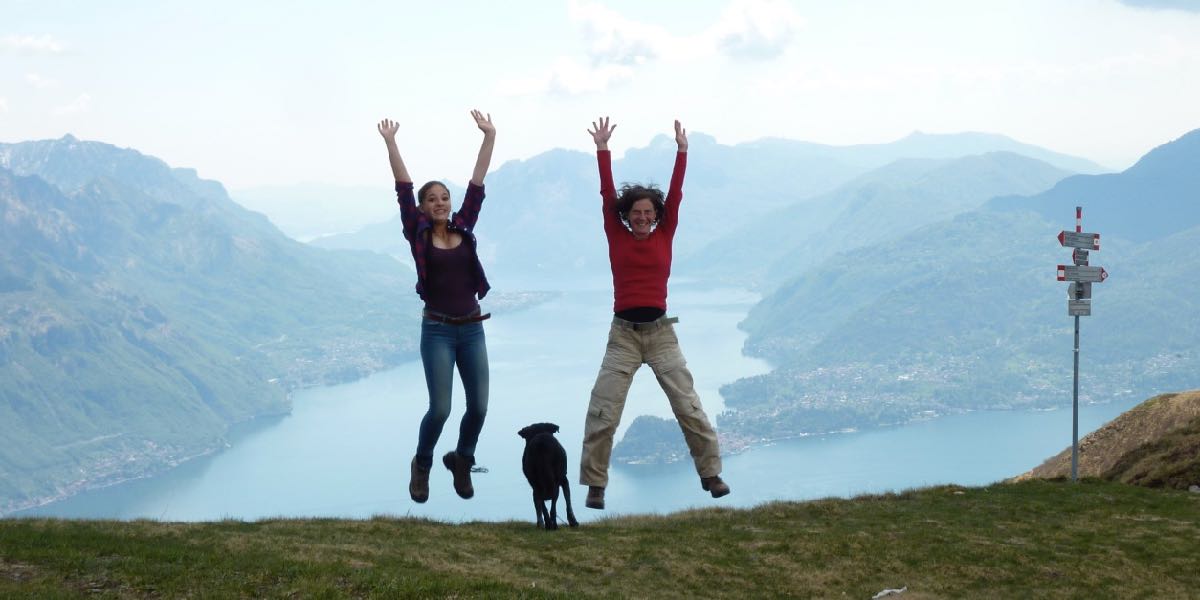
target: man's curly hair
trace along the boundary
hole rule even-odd
[[[642,199],[650,199],[655,209],[655,224],[662,219],[665,208],[664,192],[652,183],[644,186],[639,184],[623,183],[619,191],[616,205],[616,209],[622,221],[628,226],[628,215],[634,203]]]

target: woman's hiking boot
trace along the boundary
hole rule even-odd
[[[464,499],[469,499],[473,496],[474,492],[470,474],[473,461],[459,454],[455,451],[447,452],[443,457],[443,465],[453,473],[453,484],[456,494]]]
[[[590,486],[586,497],[585,504],[587,508],[602,510],[605,508],[605,502],[604,498],[605,488],[600,486]]]
[[[429,494],[429,479],[430,469],[424,468],[418,465],[417,459],[414,457],[411,463],[411,475],[409,489],[412,500],[418,503],[423,503],[427,501]]]
[[[711,493],[713,498],[719,498],[730,493],[731,489],[719,476],[713,476],[711,477],[701,478],[702,489]]]

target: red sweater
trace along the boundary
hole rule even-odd
[[[611,153],[606,151],[596,151],[600,176],[604,227],[609,246],[609,255],[614,287],[614,312],[639,307],[655,307],[666,311],[667,283],[671,269],[673,237],[677,228],[679,207],[682,197],[682,188],[686,167],[687,152],[677,152],[671,180],[666,196],[663,217],[646,240],[637,240],[621,220],[616,208],[617,196],[611,170]]]

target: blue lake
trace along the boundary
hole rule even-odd
[[[430,501],[416,505],[407,495],[408,467],[427,400],[421,364],[411,363],[349,384],[298,391],[292,415],[237,429],[227,450],[189,463],[160,476],[89,492],[17,515],[185,521],[309,516],[363,518],[375,515],[417,516],[450,521],[533,519],[531,497],[519,464],[524,441],[515,433],[530,422],[551,421],[562,426],[559,436],[569,455],[569,479],[577,481],[577,463],[587,399],[603,354],[611,308],[611,291],[570,291],[528,310],[501,315],[486,322],[492,381],[488,418],[477,451],[477,461],[489,472],[474,475],[476,498],[463,501],[453,493],[449,473],[438,466],[432,474]],[[605,512],[583,508],[584,486],[571,488],[580,521],[618,514],[666,513],[694,507],[747,507],[774,500],[800,500],[891,491],[942,483],[981,485],[1022,473],[1071,444],[1070,372],[1063,376],[1064,410],[981,412],[950,416],[892,428],[788,440],[726,457],[724,475],[734,493],[716,501],[703,492],[690,462],[659,466],[612,466]],[[758,297],[741,291],[693,289],[686,285],[672,285],[669,312],[682,318],[676,329],[710,419],[723,410],[719,387],[738,378],[767,372],[767,363],[740,355],[745,336],[736,326]],[[647,366],[636,376],[618,438],[637,415],[671,416],[668,404]],[[1131,407],[1130,403],[1081,406],[1081,437]],[[463,403],[457,381],[454,408],[436,453],[453,449]]]

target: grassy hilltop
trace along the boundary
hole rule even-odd
[[[323,519],[196,523],[129,522],[22,519],[0,520],[0,597],[528,597],[678,597],[870,597],[883,589],[908,588],[901,598],[1022,597],[1195,597],[1200,589],[1200,494],[1175,488],[1198,475],[1194,410],[1200,406],[1200,392],[1158,395],[1084,439],[1082,464],[1102,475],[1079,482],[1034,477],[977,488],[946,486],[849,499],[769,503],[750,509],[703,509],[662,516],[621,516],[550,533],[535,528],[532,522],[450,524],[410,518],[379,517],[363,521]],[[1061,463],[1061,455],[1042,468]]]
[[[622,517],[547,533],[526,522],[446,524],[414,519],[377,518],[365,521],[315,520],[196,523],[0,520],[0,596],[179,597],[627,597],[869,597],[886,588],[908,587],[903,598],[1060,596],[1187,597],[1200,590],[1200,494],[1089,480],[1076,485],[1061,481],[1035,480],[977,488],[941,487],[857,499],[772,503],[748,510],[705,509],[661,517]]]

